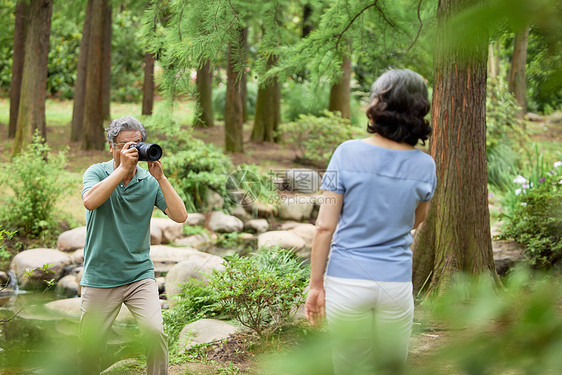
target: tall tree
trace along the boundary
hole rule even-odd
[[[486,99],[487,33],[474,34],[470,40],[462,42],[455,33],[451,18],[468,7],[475,4],[475,0],[441,0],[438,7],[436,44],[434,54],[434,76],[432,122],[434,130],[430,146],[431,155],[435,158],[437,170],[437,186],[427,220],[418,231],[414,243],[414,269],[413,280],[415,291],[423,288],[438,289],[447,282],[452,274],[457,271],[472,273],[487,273],[496,278],[491,242],[487,186],[485,105]]]
[[[19,109],[19,103],[21,91],[22,78],[25,55],[25,43],[29,19],[29,4],[24,0],[19,0],[17,3],[15,13],[15,19],[14,38],[12,64],[12,71],[10,87],[10,109],[8,138],[14,138],[16,133],[18,113]]]
[[[155,85],[154,78],[154,65],[155,63],[154,54],[146,51],[144,58],[144,75],[143,88],[142,111],[142,115],[151,115],[153,110]]]
[[[254,124],[251,136],[251,140],[261,142],[261,141],[270,142],[275,141],[275,135],[281,120],[281,89],[279,81],[277,77],[272,77],[265,80],[263,84],[259,86],[257,95],[256,110],[254,118]],[[278,55],[269,55],[267,65],[268,70],[277,64]]]
[[[104,139],[102,86],[103,68],[104,19],[106,12],[107,0],[93,0],[89,47],[88,52],[88,63],[87,67],[84,112],[82,148],[86,150],[94,149],[103,150],[105,143]]]
[[[72,119],[71,128],[71,141],[75,142],[82,140],[82,135],[84,119],[84,104],[86,92],[86,81],[90,35],[93,0],[88,0],[84,21],[78,59],[77,71],[74,94]]]
[[[510,92],[512,92],[519,106],[520,106],[519,117],[523,117],[527,111],[527,101],[526,97],[527,93],[526,76],[526,69],[525,69],[527,57],[527,51],[529,32],[529,26],[527,25],[515,34],[514,45],[514,49],[511,62],[511,66],[508,78],[508,85]]]
[[[20,152],[26,145],[30,143],[33,132],[37,129],[45,140],[46,138],[45,101],[46,97],[47,65],[53,0],[35,0],[30,2],[29,13],[30,17],[29,28],[26,36],[24,64],[14,145],[13,150],[14,155]]]
[[[112,7],[109,0],[105,5],[105,11],[103,25],[102,68],[102,96],[103,118],[105,120],[110,120],[111,86],[111,57],[112,35]]]
[[[235,32],[237,33],[239,42],[237,45],[231,42],[228,47],[227,78],[227,84],[225,110],[224,121],[225,119],[225,150],[228,152],[244,152],[243,127],[243,111],[241,89],[241,69],[235,65],[240,59],[240,49],[241,43],[244,37],[242,28],[238,28]]]
[[[247,65],[248,36],[248,28],[247,26],[242,29],[242,34],[241,41],[242,45],[241,48],[242,53],[240,56],[240,60],[239,64],[241,65],[240,78],[240,87],[242,104],[243,122],[247,121],[249,117],[248,110],[248,103],[247,80],[247,73],[246,69]]]
[[[199,68],[197,71],[196,84],[197,87],[196,110],[197,111],[194,122],[194,128],[214,127],[214,123],[212,101],[212,72],[209,60],[206,60]]]
[[[350,52],[344,54],[341,68],[342,72],[341,77],[337,82],[331,85],[330,93],[329,106],[328,110],[332,112],[339,112],[343,118],[350,119],[351,117],[350,101],[351,91],[350,85],[351,81],[352,66]],[[351,42],[347,45],[351,46]]]

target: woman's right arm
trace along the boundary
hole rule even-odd
[[[319,326],[325,314],[324,283],[324,276],[333,235],[336,229],[339,219],[343,204],[343,195],[335,193],[326,190],[323,195],[324,203],[321,205],[316,223],[316,232],[312,243],[311,260],[311,274],[309,286],[310,289],[307,298],[305,306],[305,315],[309,321],[314,326]]]
[[[417,229],[417,228],[426,218],[428,213],[429,207],[429,202],[431,201],[424,201],[426,202],[421,202],[418,206],[415,211],[415,220],[414,224],[413,229]]]

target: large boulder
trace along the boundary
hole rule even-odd
[[[269,228],[269,224],[267,220],[265,219],[254,219],[248,221],[244,224],[244,228],[245,230],[250,232],[261,233],[266,232]]]
[[[209,221],[209,227],[213,232],[223,233],[240,232],[244,229],[244,224],[241,220],[234,216],[226,214],[220,211],[216,211],[211,214]]]
[[[229,323],[223,321],[212,319],[201,319],[185,326],[180,333],[179,338],[179,351],[180,353],[194,346],[213,342],[217,340],[222,340],[227,338],[238,331],[237,327]]]
[[[204,282],[208,280],[208,275],[214,270],[224,270],[223,259],[218,256],[201,252],[194,250],[188,259],[182,261],[171,267],[166,276],[166,281],[165,288],[167,297],[169,301],[172,301],[171,297],[180,292],[180,285],[187,282],[192,279],[200,280]]]
[[[55,289],[56,294],[59,298],[62,297],[70,298],[74,297],[78,295],[78,289],[79,285],[78,284],[76,275],[69,274],[65,276],[59,280]]]
[[[263,218],[267,218],[274,217],[277,212],[277,208],[272,204],[266,203],[262,203],[257,201],[253,201],[251,205],[249,204],[243,206],[246,211],[255,217]]]
[[[246,211],[242,205],[237,205],[237,206],[230,210],[230,214],[238,218],[244,222],[245,222],[252,219],[251,215]]]
[[[200,248],[205,246],[211,243],[211,239],[207,233],[204,232],[197,234],[175,240],[175,245],[190,247],[195,248]]]
[[[225,203],[224,198],[218,193],[208,188],[205,200],[206,202],[206,208],[209,210],[218,210],[222,209]]]
[[[289,230],[292,232],[296,234],[302,238],[305,242],[305,246],[308,248],[312,248],[312,243],[316,232],[316,228],[315,225],[309,224],[300,224]]]
[[[159,228],[162,234],[161,244],[172,243],[176,239],[182,236],[183,230],[183,223],[178,223],[168,218],[152,218],[150,225]]]
[[[175,264],[184,260],[190,259],[194,252],[199,253],[197,250],[189,247],[176,247],[161,245],[153,245],[150,249],[150,257],[153,262],[156,276],[164,274],[170,270]]]
[[[278,205],[278,217],[283,220],[291,220],[298,221],[307,220],[311,218],[315,205],[315,198],[311,196],[294,195],[296,196],[283,196]]]
[[[63,252],[55,249],[38,248],[23,251],[16,255],[11,262],[10,268],[16,276],[20,285],[24,288],[40,288],[46,286],[45,282],[52,279],[59,280],[63,273],[65,266],[71,263],[70,256]],[[41,270],[46,264],[51,264],[47,271]]]
[[[301,249],[305,246],[305,241],[299,236],[293,232],[289,231],[272,231],[263,233],[258,236],[258,248],[264,247],[267,248],[271,248],[277,246],[286,249],[293,249],[297,251]]]
[[[86,236],[86,226],[81,226],[68,231],[66,231],[60,234],[57,241],[57,249],[63,251],[73,251],[77,249],[84,248],[85,244]]]
[[[195,226],[202,226],[204,225],[206,220],[205,215],[204,215],[200,213],[188,213],[188,217],[185,223],[186,225]]]
[[[84,250],[82,247],[81,249],[75,250],[70,256],[72,263],[77,264],[83,264],[84,262]]]
[[[285,180],[288,187],[291,191],[301,193],[313,193],[317,192],[320,188],[321,178],[319,174],[315,170],[309,169],[291,169],[286,171],[285,176]]]

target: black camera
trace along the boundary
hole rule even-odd
[[[129,149],[134,147],[138,150],[139,156],[139,161],[156,161],[160,159],[162,155],[162,148],[157,144],[147,144],[143,142],[138,142],[140,143],[130,145]]]

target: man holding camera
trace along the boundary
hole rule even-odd
[[[150,220],[155,205],[175,222],[185,222],[187,215],[185,205],[164,174],[160,160],[148,161],[148,171],[138,166],[139,156],[138,144],[146,140],[146,130],[140,122],[130,115],[113,121],[106,130],[112,160],[90,166],[83,176],[82,200],[86,209],[87,233],[84,251],[84,272],[80,283],[82,290],[80,333],[81,342],[79,362],[83,374],[99,374],[101,369],[101,351],[106,343],[106,336],[123,303],[130,309],[147,341],[147,374],[167,374],[168,366],[167,336],[164,332],[158,290],[155,280],[153,264],[149,256],[150,248]],[[141,149],[141,156],[147,157],[145,150]]]

